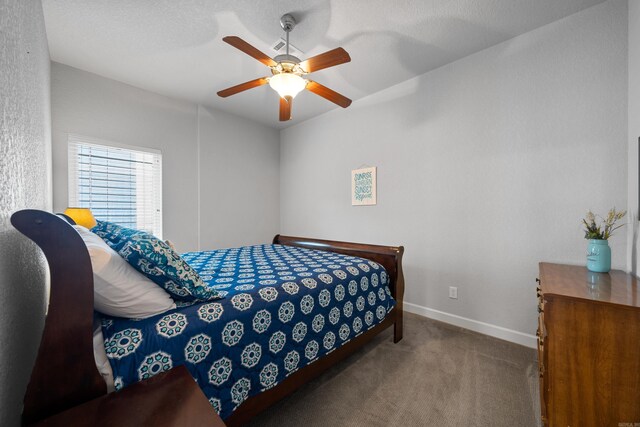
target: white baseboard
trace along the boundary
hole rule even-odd
[[[537,338],[533,335],[527,334],[499,326],[467,318],[437,310],[410,303],[404,302],[403,306],[405,311],[443,322],[484,334],[528,347],[532,348],[536,348],[537,344]]]

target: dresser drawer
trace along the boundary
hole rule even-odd
[[[536,335],[539,339],[544,339],[546,336],[546,328],[544,322],[544,314],[542,311],[538,316],[538,326],[537,330]]]
[[[536,284],[537,282],[536,290],[538,313],[543,313],[544,308],[543,305],[543,296],[541,286],[541,282],[539,278],[536,278]]]
[[[544,427],[548,426],[548,422],[546,406],[547,406],[546,399],[544,396],[546,396],[545,389],[546,385],[544,376],[542,373],[539,378],[540,396],[541,421],[542,421]]]
[[[544,371],[545,360],[544,355],[544,346],[545,340],[547,333],[544,318],[544,301],[542,293],[541,294],[540,279],[535,279],[538,283],[537,289],[536,291],[537,295],[538,307],[538,324],[536,334],[538,341],[537,345],[538,349],[539,365],[541,374]]]
[[[544,301],[541,289],[540,279],[536,279],[537,284],[536,291],[538,310],[538,325],[536,334],[537,338],[538,362],[538,370],[539,378],[541,419],[544,427],[548,425],[547,416],[547,394],[546,389],[548,385],[548,374],[546,371],[546,358],[545,347],[546,329],[544,321]]]

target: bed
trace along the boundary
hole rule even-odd
[[[394,343],[402,339],[402,303],[404,284],[401,264],[403,248],[301,238],[277,235],[271,244],[233,249],[187,253],[182,256],[208,283],[224,295],[223,299],[197,303],[182,303],[175,309],[147,319],[101,318],[106,351],[109,355],[116,389],[179,365],[185,365],[213,406],[229,426],[240,425],[350,354],[387,328],[394,326]],[[49,265],[51,282],[50,301],[41,344],[25,397],[23,422],[30,423],[105,394],[108,388],[97,369],[93,354],[93,279],[90,259],[85,244],[75,230],[61,218],[43,211],[25,210],[12,215],[12,224],[42,249]]]

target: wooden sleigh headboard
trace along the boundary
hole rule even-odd
[[[23,424],[29,424],[107,393],[106,385],[95,365],[92,340],[93,324],[93,275],[88,251],[81,237],[69,223],[54,214],[37,210],[23,210],[12,214],[11,222],[15,228],[35,242],[42,250],[48,262],[50,277],[50,294],[43,335],[24,399]]]
[[[106,384],[96,367],[93,351],[93,330],[94,308],[93,275],[89,253],[80,235],[67,221],[51,213],[38,210],[23,210],[12,214],[11,222],[15,228],[35,242],[42,250],[47,260],[50,274],[50,288],[48,309],[42,338],[35,363],[24,399],[23,424],[31,424],[100,396],[107,393]],[[402,337],[402,303],[404,292],[404,282],[402,264],[403,247],[390,247],[276,235],[273,243],[335,252],[370,259],[384,266],[389,275],[391,292],[397,303],[392,320],[394,327],[394,341],[398,342]],[[233,416],[238,419],[245,419],[277,400],[279,394],[288,394],[290,390],[280,390],[276,387],[264,396],[255,396],[244,403]],[[297,372],[300,381],[318,375],[321,371],[317,363]]]

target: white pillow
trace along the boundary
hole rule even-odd
[[[90,255],[94,279],[94,307],[97,311],[109,315],[128,318],[146,318],[177,307],[167,292],[133,268],[130,264],[104,242],[101,238],[84,227],[76,225],[74,227],[85,242]]]
[[[114,392],[115,388],[113,373],[110,363],[106,354],[104,343],[104,339],[102,331],[102,328],[99,323],[94,329],[93,336],[93,341],[94,357],[97,369],[103,378],[106,384],[108,393]]]

